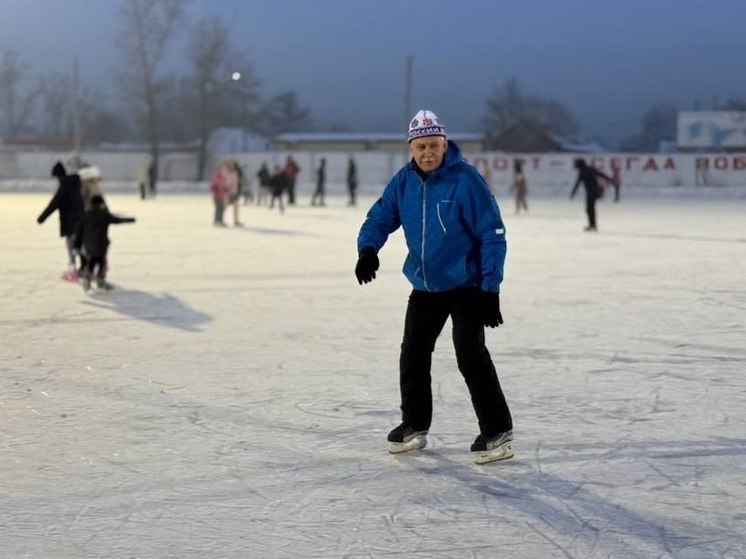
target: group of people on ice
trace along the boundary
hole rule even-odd
[[[234,158],[225,158],[211,175],[210,190],[214,205],[213,225],[221,227],[225,226],[224,211],[229,206],[233,206],[233,225],[239,227],[243,225],[238,218],[239,212],[239,202],[242,198],[244,206],[252,201],[261,206],[267,199],[270,210],[277,203],[280,213],[284,213],[285,205],[292,206],[296,204],[297,194],[296,184],[301,168],[292,156],[287,156],[284,166],[276,164],[271,172],[266,161],[262,163],[256,174],[258,186],[256,196],[254,196],[252,185],[242,165]],[[325,206],[326,186],[326,159],[322,157],[315,172],[315,189],[311,198],[311,206]],[[347,205],[356,206],[358,184],[356,163],[353,157],[349,157],[346,176],[349,199]]]
[[[109,291],[113,286],[106,280],[108,266],[107,259],[110,242],[108,235],[108,229],[111,224],[135,222],[135,218],[123,217],[112,214],[108,209],[100,188],[101,175],[97,167],[86,166],[73,173],[68,174],[63,164],[57,161],[52,168],[51,175],[57,179],[58,186],[52,198],[36,220],[41,225],[54,211],[58,212],[60,228],[60,236],[65,239],[68,262],[68,268],[63,275],[63,279],[70,281],[80,281],[87,292],[91,289],[93,280],[99,289]]]

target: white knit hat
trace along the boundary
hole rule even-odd
[[[419,110],[410,122],[407,141],[409,142],[416,138],[428,136],[446,136],[445,127],[439,123],[437,116],[431,111],[427,110]]]

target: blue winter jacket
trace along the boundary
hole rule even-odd
[[[369,246],[379,252],[389,236],[402,225],[409,253],[402,268],[404,274],[416,290],[439,292],[462,287],[477,287],[483,290],[497,292],[502,281],[506,249],[505,228],[496,202],[478,171],[464,160],[457,145],[449,140],[443,164],[423,181],[413,160],[397,173],[386,187],[382,195],[370,209],[359,233],[357,241],[358,250]]]

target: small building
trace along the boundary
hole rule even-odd
[[[355,152],[368,151],[388,153],[399,153],[405,148],[406,138],[405,133],[355,133],[351,132],[335,133],[299,132],[297,133],[284,133],[275,137],[271,144],[273,149],[281,151],[334,152]],[[485,143],[485,136],[480,133],[449,133],[448,138],[456,142],[464,153],[478,153],[484,151]]]
[[[497,151],[509,153],[540,153],[565,152],[566,150],[561,142],[535,124],[527,121],[521,121],[507,128],[487,141],[487,149],[491,151]]]

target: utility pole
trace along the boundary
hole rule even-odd
[[[78,57],[77,54],[74,58],[73,79],[73,104],[74,148],[74,154],[76,161],[80,161],[81,137],[81,119],[79,103],[79,64]]]
[[[405,80],[404,103],[404,122],[408,124],[411,117],[412,79],[413,58],[411,54],[406,57],[405,72]]]
[[[413,58],[412,54],[406,57],[405,72],[404,110],[404,115],[405,131],[408,130],[409,119],[412,117],[412,110],[411,106],[412,102],[412,80]],[[409,158],[409,149],[405,150],[404,162],[406,163]]]

